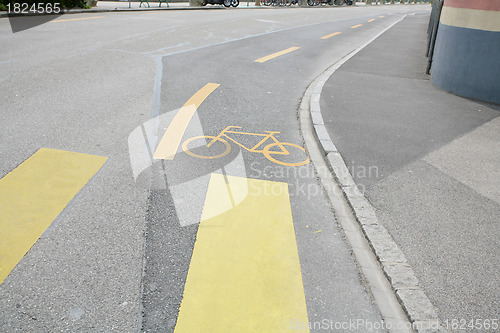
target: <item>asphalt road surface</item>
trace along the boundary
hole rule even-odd
[[[25,187],[16,201],[24,204],[22,213],[13,213],[1,223],[19,220],[29,226],[41,216],[49,222],[28,239],[33,227],[11,239],[30,250],[15,263],[0,285],[0,332],[94,331],[99,332],[159,331],[164,332],[228,331],[273,332],[304,328],[308,322],[343,324],[353,320],[381,323],[381,315],[364,284],[311,164],[307,160],[297,118],[297,108],[307,86],[330,65],[364,43],[410,11],[428,11],[428,6],[314,8],[108,13],[64,15],[51,22],[13,34],[7,19],[0,19],[0,178],[10,180],[9,189]],[[61,208],[51,215],[44,209],[63,196],[61,189],[71,188]],[[89,174],[79,185],[72,182],[76,171]],[[220,136],[209,149],[203,146],[204,141]],[[376,325],[358,331],[385,331]],[[46,195],[27,199],[23,196],[39,192]],[[45,180],[53,179],[49,188],[40,189]],[[291,153],[287,156],[278,153],[283,147]],[[41,175],[32,170],[47,170]]]

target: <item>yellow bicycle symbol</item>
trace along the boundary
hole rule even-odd
[[[275,163],[288,166],[301,166],[307,164],[310,160],[306,154],[306,160],[294,163],[284,162],[279,160],[274,157],[276,155],[290,155],[290,153],[285,146],[298,149],[302,152],[301,155],[305,155],[305,149],[295,144],[283,142],[281,142],[273,135],[281,133],[276,131],[263,131],[268,134],[258,133],[248,133],[229,130],[233,128],[238,129],[243,128],[239,126],[228,126],[216,136],[198,136],[187,139],[182,145],[184,151],[191,156],[204,159],[214,159],[222,157],[228,154],[231,150],[231,146],[229,142],[222,137],[230,140],[250,152],[261,153],[269,160]],[[188,144],[195,140],[210,139],[209,143],[204,146],[204,148],[209,148],[213,145],[218,143],[225,146],[223,152],[215,155],[208,153],[205,155],[200,155],[189,150]],[[254,136],[259,136],[263,137],[257,144],[250,148],[237,141],[227,134],[234,134]],[[273,141],[269,144],[265,145],[263,149],[257,149],[270,139]],[[280,150],[273,150],[276,146]]]

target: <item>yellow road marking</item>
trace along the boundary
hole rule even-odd
[[[212,174],[192,257],[176,327],[175,333],[209,332],[235,332],[241,333],[270,332],[287,332],[294,331],[290,325],[291,320],[306,323],[308,319],[304,292],[291,211],[288,189],[288,184],[276,182]],[[244,191],[248,191],[247,197],[239,205],[223,214],[207,219],[216,212],[220,212],[221,196],[235,196]]]
[[[341,32],[337,32],[321,37],[321,39],[327,39],[337,35],[341,34]]]
[[[42,148],[15,169],[0,180],[0,285],[7,276],[58,215],[106,161],[107,157],[98,156],[53,149]]]
[[[191,119],[201,104],[219,85],[215,83],[208,83],[191,97],[178,112],[164,134],[155,152],[153,158],[156,159],[173,160],[180,144],[180,142]]]
[[[295,144],[286,142],[281,142],[273,135],[281,133],[278,131],[264,131],[268,133],[253,133],[236,131],[235,129],[240,129],[240,126],[228,126],[216,136],[198,136],[187,139],[182,146],[184,152],[189,155],[197,158],[206,159],[216,159],[227,155],[231,150],[230,140],[242,148],[250,152],[258,153],[262,153],[266,158],[275,163],[288,166],[299,166],[304,165],[310,162],[309,156],[304,160],[296,162],[289,162],[281,161],[276,155],[288,155],[297,149],[305,154],[307,154],[304,148]],[[219,146],[221,150],[214,154],[198,154],[189,150],[189,146],[190,142],[201,139],[209,140],[209,143],[204,147],[209,148],[212,144],[225,145],[225,149],[221,152],[223,146]],[[258,141],[253,140],[253,147],[245,145],[244,143],[238,142],[238,137],[231,136],[230,134],[234,134],[248,136],[260,137],[262,138]],[[290,152],[287,148],[295,147],[291,152]]]
[[[367,22],[371,22],[375,21],[375,19],[371,19]]]
[[[300,47],[293,47],[277,52],[264,57],[260,58],[254,61],[261,63],[269,60],[282,55],[289,53],[298,49],[300,49]]]
[[[383,16],[379,16],[379,18],[384,18],[386,16],[381,15]]]
[[[83,20],[94,19],[103,18],[103,16],[100,16],[96,17],[91,17],[79,18],[73,19],[57,20],[51,21],[49,22],[56,23],[60,22],[75,21]]]
[[[358,24],[358,25],[353,26],[350,28],[354,29],[362,26],[362,24]]]

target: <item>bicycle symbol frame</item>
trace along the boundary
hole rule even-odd
[[[277,159],[272,155],[290,155],[290,153],[285,146],[297,148],[304,153],[306,153],[305,149],[302,147],[292,143],[281,142],[273,135],[281,133],[277,131],[263,131],[268,134],[258,133],[252,133],[235,131],[230,129],[241,129],[241,126],[228,126],[216,136],[198,136],[187,139],[182,145],[183,150],[189,155],[197,158],[208,159],[213,159],[220,158],[228,154],[231,150],[231,144],[227,141],[229,140],[235,143],[239,146],[250,152],[261,153],[269,160],[275,163],[287,166],[302,166],[310,162],[308,155],[306,160],[294,163],[284,162]],[[209,148],[217,142],[219,142],[225,145],[225,151],[219,154],[210,156],[197,154],[189,150],[188,145],[191,142],[198,139],[208,139],[211,141],[204,147]],[[250,148],[237,141],[228,135],[228,133],[263,137],[257,144]],[[274,142],[265,145],[263,149],[257,149],[270,139]],[[281,150],[270,150],[276,146]]]

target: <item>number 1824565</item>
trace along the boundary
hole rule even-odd
[[[7,12],[17,14],[57,14],[61,12],[60,3],[40,3],[36,4],[20,3],[13,3],[15,4],[7,3]]]

